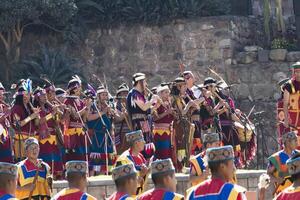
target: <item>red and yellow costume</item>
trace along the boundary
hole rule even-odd
[[[213,178],[205,181],[196,186],[192,187],[188,192],[186,200],[205,200],[209,197],[210,200],[228,199],[229,200],[241,200],[246,199],[245,195],[242,193],[246,191],[241,186],[235,185],[231,183],[227,183],[222,180],[217,178]]]
[[[109,200],[134,200],[134,198],[130,197],[131,196],[127,194],[122,192],[116,192],[113,194],[108,198],[106,199]]]
[[[197,176],[201,176],[201,175],[205,169],[204,160],[203,162],[202,156],[203,155],[199,154],[195,156],[193,156],[190,160],[190,171],[191,173],[192,169],[194,169],[196,173],[195,175]],[[192,186],[194,186],[202,182],[197,181],[194,181],[190,184],[192,184]]]
[[[49,170],[50,172],[50,167],[45,163],[41,161],[41,167],[35,166],[32,162],[27,159],[22,161],[18,164],[18,185],[21,187],[33,183],[37,172],[37,170],[39,170],[37,179],[34,190],[33,189],[32,197],[38,197],[41,199],[50,199],[50,193],[49,186],[47,180],[47,179],[50,175]],[[16,193],[16,197],[20,199],[24,199],[29,197],[30,191],[28,190],[19,190],[17,189]]]
[[[293,200],[300,199],[300,187],[296,187],[296,188],[292,186],[289,187],[284,190],[277,196],[276,196],[274,200]]]
[[[82,192],[78,189],[72,188],[67,188],[62,190],[58,193],[51,199],[56,200],[96,200],[96,198],[84,192]]]
[[[168,191],[164,189],[153,189],[143,193],[139,198],[138,196],[138,200],[182,200],[185,198],[181,195],[173,192]]]
[[[7,162],[12,163],[13,161],[12,147],[11,142],[11,138],[9,134],[8,129],[10,127],[10,123],[8,117],[7,117],[5,112],[4,112],[6,105],[0,103],[0,162]]]

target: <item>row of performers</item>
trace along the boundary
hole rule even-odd
[[[75,75],[68,83],[67,92],[54,86],[55,85],[46,79],[43,88],[39,87],[32,91],[31,80],[20,80],[16,85],[16,93],[11,107],[3,101],[4,87],[0,86],[1,110],[1,132],[0,161],[13,162],[13,157],[17,161],[24,159],[23,145],[26,139],[31,136],[35,137],[39,140],[41,148],[40,157],[51,166],[54,172],[55,179],[61,179],[64,167],[63,163],[72,160],[88,160],[90,164],[90,175],[96,175],[110,171],[110,167],[115,163],[117,156],[126,150],[125,133],[132,130],[142,130],[146,144],[142,154],[147,161],[154,155],[154,159],[161,159],[172,158],[177,172],[181,172],[184,166],[189,164],[190,155],[196,155],[203,150],[203,136],[217,131],[224,145],[232,145],[235,151],[236,165],[241,168],[245,162],[245,156],[249,162],[255,154],[255,136],[249,122],[248,118],[234,107],[234,103],[224,89],[220,89],[216,80],[212,78],[206,78],[203,85],[195,86],[193,72],[185,71],[182,76],[175,79],[171,84],[161,84],[154,94],[148,89],[145,74],[137,73],[133,75],[133,88],[129,90],[128,85],[122,84],[118,89],[114,104],[109,99],[109,93],[105,87],[101,86],[95,90],[90,84],[83,94],[81,79]],[[247,152],[241,154],[241,149]],[[84,98],[80,99],[82,93]]]
[[[0,200],[27,199],[38,199],[71,200],[94,200],[98,199],[119,200],[181,200],[185,199],[194,200],[203,200],[207,199],[216,200],[222,199],[235,200],[245,200],[249,194],[246,189],[232,182],[235,176],[234,153],[232,146],[214,147],[208,148],[204,159],[206,163],[206,170],[211,175],[201,182],[187,190],[184,196],[176,192],[177,181],[175,175],[175,168],[171,159],[158,159],[149,163],[147,168],[146,166],[138,168],[136,164],[136,159],[128,154],[118,161],[116,166],[112,170],[112,177],[116,186],[116,192],[106,199],[106,194],[94,197],[85,192],[88,181],[87,177],[88,171],[88,165],[86,161],[73,160],[66,163],[66,171],[65,176],[68,183],[68,187],[60,191],[56,195],[51,195],[52,181],[50,174],[50,166],[38,158],[40,147],[38,140],[31,137],[24,142],[24,150],[26,158],[17,164],[0,162]],[[287,162],[288,173],[293,181],[292,185],[276,195],[274,199],[278,200],[297,199],[300,197],[300,152],[295,152]],[[134,149],[141,151],[143,150],[144,138],[141,131],[135,131],[127,134],[130,145]],[[258,183],[259,189],[258,200],[265,200],[265,192],[270,183],[270,178],[267,174],[262,174]],[[295,134],[290,133],[283,138],[284,143],[295,141]],[[150,173],[154,186],[147,191],[144,190]],[[144,180],[141,190],[141,179]],[[140,159],[143,154],[139,154]]]

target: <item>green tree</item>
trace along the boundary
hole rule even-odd
[[[19,62],[20,56],[20,45],[24,31],[28,27],[34,25],[42,25],[47,27],[55,31],[58,31],[63,28],[66,24],[77,11],[77,8],[74,0],[0,0],[0,42],[4,46],[5,52],[5,62],[6,66],[5,69],[5,73],[6,81],[10,79],[10,73],[11,67],[15,64]]]

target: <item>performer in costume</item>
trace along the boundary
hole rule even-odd
[[[13,161],[13,157],[12,142],[11,137],[9,133],[10,123],[10,118],[11,108],[8,104],[4,102],[4,97],[5,89],[1,82],[0,83],[0,162],[7,162],[12,163]]]
[[[195,123],[195,128],[193,140],[193,145],[191,151],[191,155],[195,155],[201,152],[202,150],[201,131],[200,109],[200,105],[196,105],[195,108],[191,110],[190,116],[190,120],[194,125]],[[183,74],[185,80],[187,85],[186,95],[189,98],[185,98],[186,102],[188,102],[192,100],[199,99],[201,95],[201,91],[195,86],[195,82],[193,73],[190,71],[184,71]],[[201,101],[205,101],[203,97],[201,97]]]
[[[114,124],[115,126],[115,143],[118,155],[119,155],[124,152],[128,148],[125,135],[132,130],[132,126],[131,121],[128,115],[128,113],[126,107],[126,98],[128,94],[129,90],[129,87],[124,83],[118,87],[118,89],[116,95],[116,106],[115,104],[116,111],[120,117],[121,118],[115,118]]]
[[[110,171],[115,161],[115,154],[116,154],[113,140],[112,123],[112,119],[115,115],[112,110],[107,104],[108,98],[108,92],[103,86],[99,86],[97,90],[97,103],[92,106],[90,114],[88,115],[88,119],[87,123],[88,127],[93,133],[91,138],[92,140],[92,144],[90,147],[90,159],[91,175],[98,175],[99,173],[103,173]],[[99,113],[101,116],[100,118]],[[105,165],[108,164],[108,166]]]
[[[298,132],[298,135],[300,135],[300,119],[299,121],[300,113],[300,99],[299,101],[300,95],[300,62],[298,62],[294,64],[290,67],[293,69],[293,77],[283,86],[284,92],[283,106],[284,114],[284,125],[286,128],[290,128],[291,132],[294,129],[289,127],[293,126],[291,127],[296,127]],[[298,142],[298,147],[299,145],[299,140]]]
[[[149,190],[144,193],[140,196],[137,198],[140,200],[153,200],[151,199],[160,200],[183,200],[185,196],[179,195],[181,194],[176,193],[176,185],[177,183],[175,175],[175,169],[174,167],[171,159],[164,159],[160,160],[157,160],[151,163],[151,174],[152,180],[154,184],[154,189]]]
[[[68,188],[66,188],[57,193],[52,199],[53,200],[96,200],[96,198],[92,196],[85,192],[87,185],[87,179],[88,167],[86,162],[84,161],[68,161],[66,164],[66,179],[68,182]]]
[[[68,108],[65,111],[66,116],[69,116],[66,122],[66,128],[64,131],[65,143],[66,153],[65,155],[66,161],[75,160],[86,160],[86,143],[87,145],[85,132],[84,125],[81,120],[85,118],[89,112],[90,105],[85,105],[83,101],[79,98],[81,94],[81,81],[78,76],[72,78],[68,84],[68,91],[71,96],[66,99],[65,104]]]
[[[241,200],[246,199],[244,192],[247,190],[240,186],[230,183],[229,184],[229,180],[233,179],[235,168],[233,160],[234,158],[234,154],[232,146],[226,146],[222,147],[210,148],[206,151],[208,165],[212,175],[211,179],[205,181],[196,186],[195,186],[188,190],[186,199],[191,200],[196,200],[207,199],[208,196],[212,200],[224,199],[237,200]]]
[[[284,113],[283,106],[284,100],[283,102],[284,95],[284,91],[283,86],[287,83],[289,79],[287,78],[280,80],[277,85],[278,85],[280,92],[280,96],[278,96],[277,103],[277,119],[279,123],[277,124],[278,138],[281,138],[286,129],[284,126]],[[280,142],[281,148],[283,148],[283,145],[281,139]]]
[[[203,138],[203,142],[205,150],[197,155],[192,157],[190,160],[190,180],[192,184],[192,186],[194,186],[202,182],[207,179],[209,174],[209,170],[207,165],[207,161],[205,161],[206,149],[220,146],[220,141],[219,134],[217,133],[208,133],[210,134],[205,134]]]
[[[192,144],[193,136],[195,128],[195,125],[189,121],[187,114],[190,108],[197,105],[197,100],[190,101],[186,104],[184,100],[186,93],[187,86],[185,81],[183,77],[177,77],[174,81],[171,91],[171,97],[172,107],[176,110],[176,115],[173,124],[176,141],[176,146],[177,162],[174,162],[177,172],[181,172],[183,168],[186,162],[187,164],[190,151]]]
[[[144,149],[143,154],[146,159],[150,159],[150,158],[154,153],[154,146],[152,142],[153,140],[151,132],[151,127],[150,127],[147,115],[153,107],[153,103],[154,105],[158,100],[158,99],[157,95],[153,95],[150,101],[147,101],[145,97],[147,92],[148,92],[147,88],[147,84],[145,74],[141,73],[137,73],[133,75],[133,89],[131,89],[127,97],[127,102],[128,112],[131,119],[132,123],[133,130],[142,130],[146,144]]]
[[[25,158],[24,149],[24,141],[28,138],[32,136],[38,138],[37,132],[36,132],[38,121],[40,109],[33,107],[30,101],[31,95],[31,87],[29,82],[28,82],[18,87],[17,93],[15,95],[15,99],[13,107],[12,106],[11,116],[13,127],[15,131],[14,142],[14,154],[17,161],[21,161]]]
[[[278,152],[275,153],[267,159],[270,161],[267,170],[268,174],[271,178],[271,182],[274,186],[273,191],[273,195],[278,194],[283,190],[292,184],[292,180],[290,178],[288,173],[288,169],[286,163],[287,161],[293,154],[299,152],[296,150],[297,144],[297,136],[295,132],[287,132],[289,133],[285,133],[282,137],[282,141],[284,145],[284,148]]]
[[[138,183],[139,181],[138,187],[136,193],[137,195],[142,193],[144,189],[145,183],[147,181],[147,177],[149,170],[147,166],[147,162],[143,155],[140,153],[144,150],[145,143],[142,131],[140,130],[136,131],[130,132],[126,134],[126,140],[129,144],[130,148],[121,154],[119,158],[118,158],[116,162],[116,166],[118,166],[131,163],[134,164],[135,168],[138,172]]]
[[[41,199],[45,200],[46,199],[50,199],[50,189],[51,185],[48,184],[52,182],[52,178],[50,175],[50,168],[48,164],[38,159],[40,149],[38,140],[31,137],[26,140],[24,145],[27,158],[19,163],[18,164],[18,177],[17,186],[16,197],[20,199]]]
[[[154,111],[153,116],[154,123],[153,126],[153,132],[155,148],[156,149],[155,154],[155,158],[158,159],[162,159],[171,158],[172,154],[172,149],[171,145],[174,140],[172,141],[173,122],[175,113],[171,106],[170,97],[170,92],[169,88],[166,84],[165,86],[160,86],[157,88],[157,92],[160,97],[162,101],[161,105]]]
[[[130,164],[122,165],[117,167],[112,170],[112,178],[115,182],[116,188],[117,191],[110,196],[107,200],[131,200],[135,199],[134,196],[136,195],[137,183],[138,185],[137,178],[137,172],[134,165],[132,163]]]
[[[58,178],[62,178],[63,169],[63,165],[61,152],[59,148],[55,130],[56,122],[54,117],[57,113],[58,107],[53,106],[47,99],[46,90],[39,87],[34,91],[34,106],[41,109],[40,115],[39,128],[38,127],[39,136],[40,152],[39,157],[50,166],[52,167],[54,179]]]
[[[14,197],[16,189],[17,173],[17,165],[9,163],[4,162],[0,162],[0,200],[16,200],[16,198]]]
[[[300,199],[300,154],[298,153],[296,154],[294,154],[291,158],[287,160],[287,164],[288,170],[292,180],[293,180],[293,184],[289,187],[284,190],[277,196],[276,196],[274,200],[283,200]]]

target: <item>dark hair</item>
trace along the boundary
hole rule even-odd
[[[300,171],[299,173],[291,175],[291,178],[292,182],[297,181],[295,180],[300,180]],[[300,157],[300,153],[298,152],[294,154],[293,154],[291,158],[290,159],[292,160]]]
[[[75,183],[79,181],[84,178],[86,178],[86,174],[84,173],[73,172],[69,172],[67,173],[66,174],[66,180],[70,183]]]
[[[168,172],[164,172],[152,175],[152,180],[154,184],[154,185],[163,184],[163,182],[164,178],[169,176],[172,177],[176,174],[175,173],[174,171],[166,171]]]
[[[128,182],[133,179],[136,179],[137,175],[138,174],[132,174],[130,175],[129,175],[125,177],[120,178],[116,180],[115,179],[115,184],[117,188],[119,188],[123,186]]]
[[[33,112],[30,105],[28,103],[27,106],[29,108],[30,114],[27,109],[25,109],[23,98],[23,95],[17,95],[15,99],[15,101],[14,105],[18,105],[22,107],[25,113],[26,117],[30,115],[32,112],[33,114]],[[31,97],[30,98],[31,100]]]
[[[217,173],[221,164],[227,164],[229,160],[225,160],[225,161],[209,162],[208,165],[210,169],[212,174],[215,173]]]
[[[11,180],[15,180],[16,178],[16,177],[10,174],[0,174],[0,188],[3,189],[6,187],[7,187],[7,182]]]

